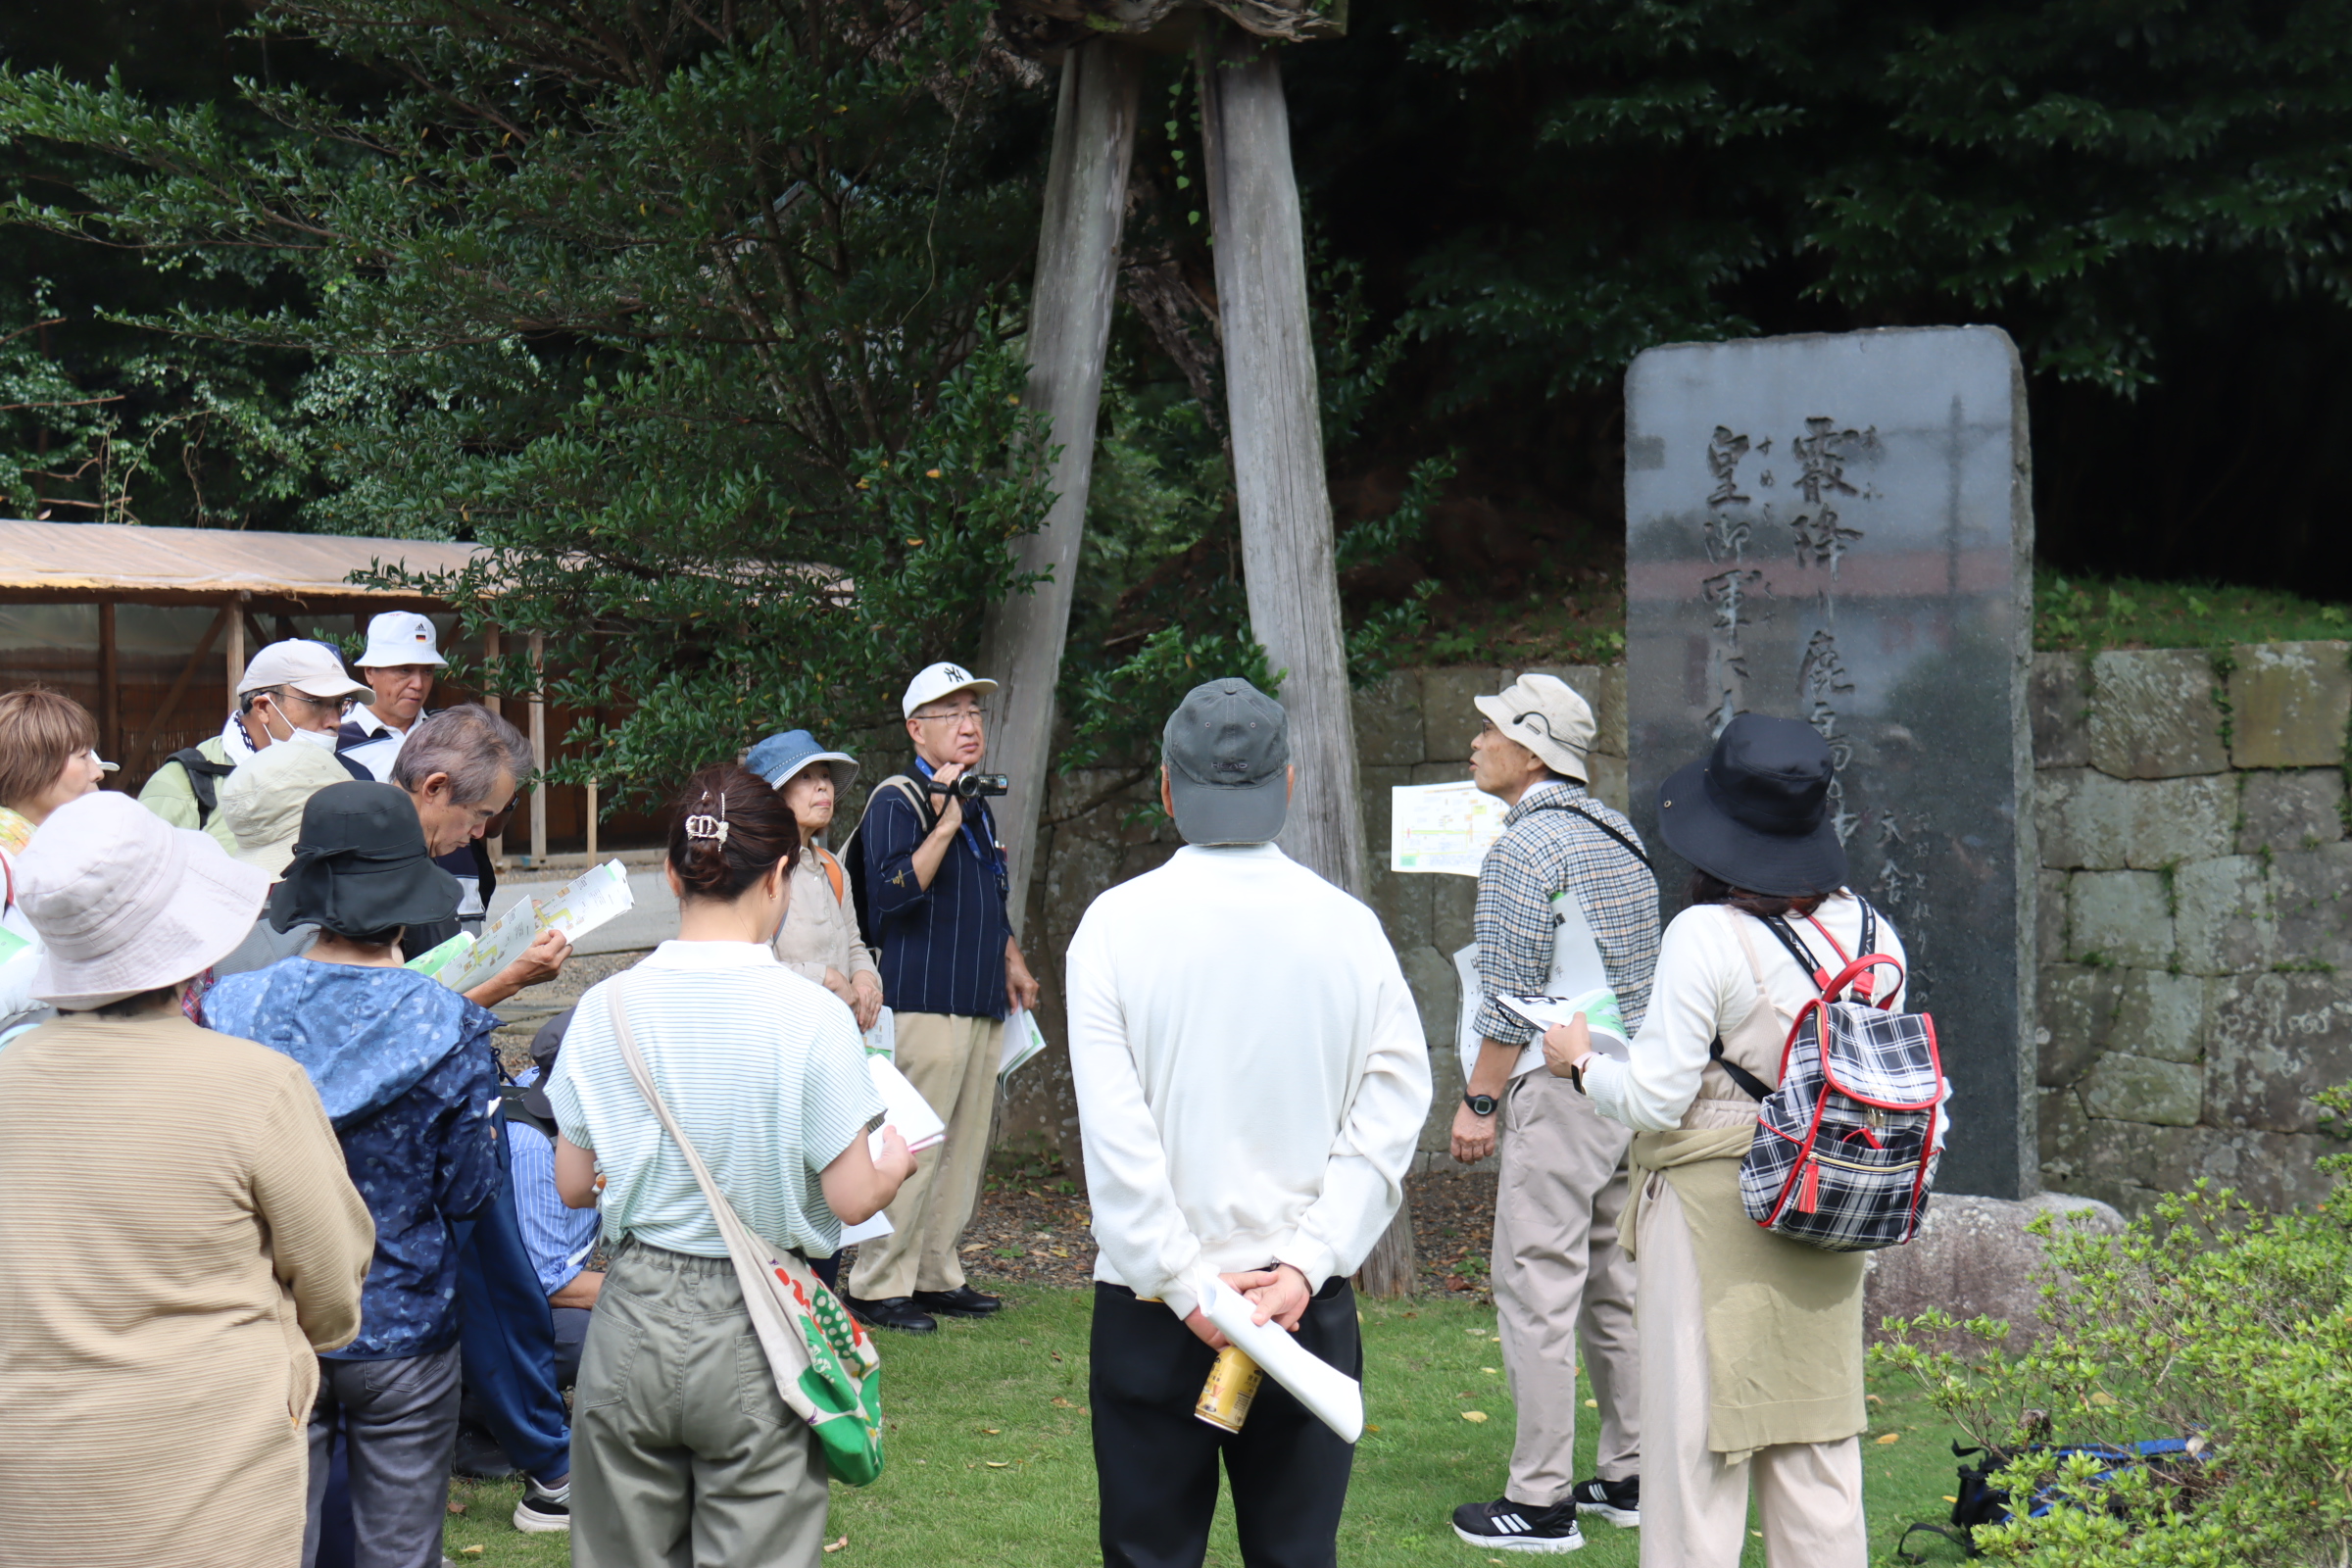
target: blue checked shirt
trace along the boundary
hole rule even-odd
[[[1510,1043],[1532,1040],[1535,1032],[1493,1000],[1496,993],[1542,994],[1550,976],[1557,922],[1549,903],[1558,892],[1574,891],[1598,943],[1605,974],[1616,995],[1629,1035],[1642,1027],[1659,947],[1658,891],[1653,875],[1625,847],[1573,811],[1544,808],[1545,801],[1569,800],[1639,844],[1642,842],[1625,816],[1592,797],[1583,785],[1563,780],[1541,783],[1528,790],[1506,815],[1504,831],[1482,861],[1474,913],[1480,978],[1486,997],[1476,1022],[1482,1036]]]
[[[601,1212],[598,1208],[573,1209],[563,1202],[555,1184],[553,1142],[536,1127],[510,1116],[504,1123],[510,1138],[511,1172],[520,1235],[543,1292],[552,1297],[583,1271],[600,1236]],[[537,1080],[536,1067],[517,1073],[514,1082],[527,1085]]]

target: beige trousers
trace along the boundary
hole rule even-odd
[[[1708,1447],[1709,1374],[1700,1280],[1684,1205],[1666,1176],[1652,1174],[1644,1191],[1638,1237],[1643,1434],[1653,1459],[1642,1477],[1641,1561],[1644,1568],[1736,1568],[1745,1545],[1750,1479],[1754,1483],[1767,1562],[1773,1568],[1865,1568],[1868,1558],[1859,1440],[1771,1446],[1734,1461]]]
[[[1572,1491],[1578,1410],[1577,1354],[1580,1336],[1599,1416],[1596,1474],[1615,1482],[1641,1473],[1640,1367],[1634,1310],[1635,1265],[1618,1247],[1618,1223],[1630,1192],[1625,1160],[1632,1134],[1600,1116],[1569,1082],[1541,1068],[1512,1082],[1498,1111],[1499,1167],[1491,1267],[1504,1364],[1516,1409],[1516,1432],[1505,1496],[1539,1508],[1557,1504]]]
[[[947,1124],[946,1141],[916,1154],[916,1168],[886,1211],[894,1229],[891,1235],[860,1245],[849,1292],[862,1299],[885,1299],[923,1291],[952,1291],[966,1283],[956,1247],[973,1212],[984,1171],[1002,1044],[1003,1021],[985,1018],[899,1012],[894,1017],[896,1066]]]

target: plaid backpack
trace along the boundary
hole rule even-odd
[[[1850,959],[1817,918],[1810,921],[1843,964],[1835,974],[1819,964],[1786,918],[1764,920],[1822,993],[1799,1011],[1785,1045],[1777,1089],[1722,1057],[1722,1041],[1716,1040],[1711,1054],[1741,1090],[1762,1102],[1756,1135],[1740,1172],[1743,1207],[1758,1225],[1795,1241],[1836,1251],[1876,1250],[1907,1242],[1916,1234],[1949,1125],[1941,1104],[1948,1096],[1931,1015],[1891,1010],[1904,974],[1898,960],[1875,952],[1876,912],[1862,903],[1861,956]],[[1883,966],[1896,971],[1884,1003],[1873,1006],[1873,974]]]

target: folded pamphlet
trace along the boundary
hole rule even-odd
[[[462,931],[456,935],[407,962],[404,967],[429,977],[438,975],[443,968],[455,960],[460,960],[476,946],[476,939],[471,933]]]
[[[1012,1008],[1004,1020],[1000,1057],[999,1076],[1001,1083],[1008,1079],[1013,1072],[1046,1049],[1047,1043],[1033,1015],[1024,1008]]]
[[[1497,994],[1494,999],[1501,1007],[1540,1030],[1569,1023],[1579,1012],[1585,1014],[1593,1051],[1622,1060],[1630,1057],[1630,1045],[1615,992],[1597,988],[1569,998],[1528,995]]]
[[[556,929],[573,942],[634,906],[624,864],[617,858],[594,867],[546,898],[523,897],[485,931],[460,962],[444,962],[437,976],[445,986],[464,993],[493,978],[523,954],[544,929]]]
[[[861,1044],[868,1054],[895,1061],[895,1018],[892,1008],[884,1006],[879,1009],[874,1026],[862,1033]]]

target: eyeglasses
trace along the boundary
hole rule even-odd
[[[983,710],[976,708],[968,708],[935,713],[917,713],[912,716],[916,722],[948,721],[958,724],[966,720],[979,721],[983,718]]]

